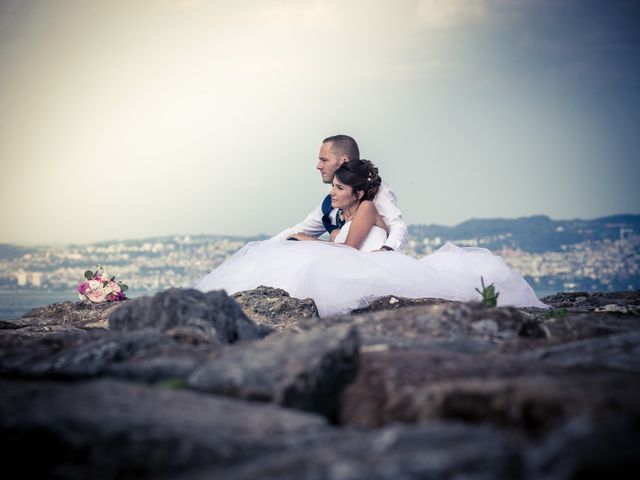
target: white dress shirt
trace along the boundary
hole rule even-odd
[[[397,199],[395,194],[387,184],[383,182],[380,187],[374,200],[374,204],[379,213],[390,230],[385,245],[397,251],[401,251],[408,239],[408,231],[407,226],[402,218],[402,214],[397,204]],[[322,201],[320,204],[311,212],[307,216],[303,221],[292,227],[288,228],[271,238],[271,240],[286,240],[287,237],[297,233],[302,233],[316,238],[326,232],[322,219],[323,215],[322,210]],[[334,208],[330,213],[332,224],[336,225],[336,219],[337,209]]]

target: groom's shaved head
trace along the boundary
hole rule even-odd
[[[356,160],[360,159],[360,154],[358,146],[355,140],[351,137],[347,135],[335,135],[330,137],[325,138],[322,143],[331,143],[331,151],[338,157],[346,156],[350,160]]]

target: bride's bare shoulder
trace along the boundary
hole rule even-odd
[[[364,214],[372,214],[377,215],[378,211],[373,202],[374,201],[367,200],[363,200],[358,207],[358,209],[356,213],[357,214],[361,212]]]

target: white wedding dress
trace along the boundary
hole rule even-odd
[[[374,225],[359,251],[344,244],[350,225],[349,221],[342,228],[334,242],[314,241],[265,241],[248,243],[212,272],[195,283],[192,287],[205,292],[222,288],[230,295],[240,291],[253,289],[261,285],[282,288],[295,298],[313,298],[321,316],[342,313],[364,307],[377,298],[387,295],[415,298],[433,297],[459,301],[480,300],[481,296],[474,288],[481,288],[481,275],[486,285],[493,283],[499,293],[498,305],[547,308],[537,297],[524,278],[509,268],[502,258],[483,248],[460,247],[448,242],[435,252],[418,260],[397,252],[377,251],[386,239],[386,231]]]

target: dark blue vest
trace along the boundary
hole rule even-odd
[[[333,209],[331,205],[331,199],[330,195],[327,195],[322,203],[321,209],[323,214],[322,221],[326,231],[330,234],[336,229],[340,228],[344,225],[344,221],[340,217],[338,214],[336,218],[337,225],[333,225],[331,222],[330,214]]]

